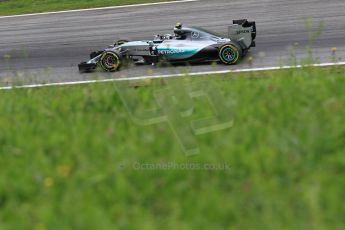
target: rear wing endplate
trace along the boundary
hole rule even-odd
[[[255,47],[256,29],[256,23],[253,21],[249,21],[246,19],[242,19],[238,20],[233,20],[233,24],[228,27],[228,34],[230,39],[235,40],[245,49],[249,49],[251,47]]]

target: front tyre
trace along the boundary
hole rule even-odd
[[[240,46],[234,43],[229,43],[222,46],[219,51],[219,55],[220,61],[224,64],[228,65],[237,64],[240,60],[242,56],[242,50]]]
[[[100,62],[99,60],[100,65],[105,71],[110,72],[118,71],[121,66],[121,58],[119,54],[111,51],[105,51],[100,58]]]

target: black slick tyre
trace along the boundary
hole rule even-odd
[[[223,64],[230,65],[237,64],[240,60],[243,54],[243,52],[241,48],[238,44],[234,43],[226,43],[228,44],[224,44],[219,50],[219,56],[220,60]]]
[[[105,51],[100,58],[99,63],[102,68],[103,69],[108,72],[114,72],[120,69],[120,68],[122,64],[121,56],[118,53],[110,51]]]

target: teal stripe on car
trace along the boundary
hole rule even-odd
[[[192,57],[195,54],[199,52],[202,48],[188,48],[182,47],[180,48],[158,48],[158,53],[168,58],[169,59],[184,59]]]

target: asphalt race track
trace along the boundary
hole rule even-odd
[[[314,58],[320,58],[321,62],[331,62],[331,47],[337,47],[336,55],[344,61],[345,57],[345,0],[339,0],[214,0],[210,1],[202,0],[197,2],[179,3],[162,5],[144,6],[55,14],[18,17],[0,18],[0,86],[14,83],[19,84],[75,81],[99,78],[133,77],[145,75],[170,74],[188,70],[192,72],[274,66],[285,64],[289,64],[289,58],[292,46],[297,45],[297,55],[299,59],[305,56],[305,51],[304,47],[308,42],[310,34],[305,24],[307,19],[313,22],[312,31],[319,31],[319,22],[323,23],[322,33],[313,44]],[[138,66],[113,73],[79,74],[77,64],[82,61],[86,61],[91,51],[103,49],[117,39],[152,39],[154,34],[172,33],[172,29],[176,22],[182,22],[186,25],[204,27],[223,34],[227,34],[227,27],[233,19],[247,18],[257,22],[258,33],[256,42],[257,47],[252,49],[249,55],[253,57],[252,65],[245,61],[235,66],[213,65],[202,65],[166,67]]]

